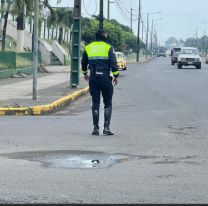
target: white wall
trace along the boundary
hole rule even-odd
[[[10,36],[12,38],[16,41],[17,41],[17,23],[11,20],[8,20],[7,25],[7,31],[6,35]],[[28,49],[32,50],[32,36],[28,31],[24,31],[24,42],[23,44],[24,48],[30,48]],[[1,24],[0,28],[2,32],[3,30],[4,20],[1,21]]]
[[[40,40],[39,43],[39,50],[41,53],[42,60],[44,64],[49,65],[51,64],[50,52],[52,52],[52,48],[46,41]]]
[[[67,56],[68,56],[66,52],[60,44],[56,41],[54,41],[52,45],[52,48],[53,52],[58,58],[63,65],[64,65],[65,61],[66,58],[67,60]]]

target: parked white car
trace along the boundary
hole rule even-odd
[[[197,70],[198,69],[201,69],[201,57],[200,57],[198,49],[194,47],[182,47],[181,50],[181,52],[179,56],[178,57],[178,61],[177,66],[178,64],[178,69],[182,69],[182,66],[195,66]]]

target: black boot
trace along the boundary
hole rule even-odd
[[[107,107],[109,108],[105,108],[104,111],[104,127],[103,134],[108,135],[114,135],[114,133],[110,131],[110,124],[112,109],[112,107]]]
[[[93,121],[94,129],[92,133],[92,135],[99,135],[99,110],[95,109],[92,109],[92,113]]]

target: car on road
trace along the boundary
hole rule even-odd
[[[205,64],[208,64],[208,54],[206,55],[205,56]]]
[[[117,64],[119,69],[122,70],[126,70],[127,69],[127,65],[126,58],[122,52],[114,52],[116,56],[117,60]]]
[[[178,62],[178,57],[180,53],[181,49],[181,47],[175,47],[171,49],[171,64],[173,65]]]
[[[181,53],[178,57],[178,69],[181,69],[183,65],[184,66],[195,66],[197,70],[198,69],[201,69],[201,57],[200,57],[198,49],[194,47],[182,47],[181,49]]]
[[[163,47],[159,47],[157,50],[157,57],[164,56],[162,57],[166,57],[166,48]]]

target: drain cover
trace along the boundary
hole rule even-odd
[[[61,150],[57,150],[55,151],[33,151],[2,154],[0,156],[6,157],[10,159],[19,159],[31,161],[40,162],[45,167],[67,168],[75,169],[78,168],[84,168],[88,169],[97,168],[105,168],[110,167],[115,164],[128,160],[134,156],[132,155],[116,153],[115,154],[111,153],[98,152],[88,151],[81,151]]]

